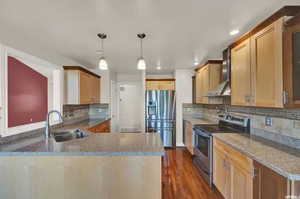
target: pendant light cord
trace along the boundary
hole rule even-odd
[[[143,56],[143,39],[141,37],[140,41],[141,40],[140,44],[141,52],[140,50],[141,56],[142,58]]]
[[[101,46],[102,56],[104,56],[104,43],[102,38],[101,40]]]

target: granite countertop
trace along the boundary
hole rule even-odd
[[[300,150],[283,145],[274,142],[257,136],[246,134],[224,133],[220,133],[218,134],[213,134],[214,138],[216,138],[222,141],[260,163],[291,180],[300,181]]]
[[[216,121],[204,118],[198,118],[191,115],[183,115],[183,120],[185,120],[191,122],[193,126],[199,124],[218,124],[218,122]]]
[[[164,155],[164,149],[159,135],[151,133],[99,133],[97,134],[91,133],[86,129],[108,120],[106,118],[101,120],[88,120],[63,126],[61,127],[54,128],[54,131],[59,131],[65,129],[71,129],[78,128],[86,132],[88,136],[84,138],[71,140],[64,142],[55,142],[53,139],[45,140],[43,135],[35,137],[26,138],[5,144],[0,144],[0,156],[160,156]]]

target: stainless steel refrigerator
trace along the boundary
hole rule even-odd
[[[146,132],[153,133],[159,133],[161,137],[164,147],[175,147],[176,137],[176,122],[175,115],[176,117],[175,104],[175,91],[163,90],[147,90],[146,93],[146,115],[145,122]]]

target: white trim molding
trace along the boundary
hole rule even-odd
[[[48,110],[55,109],[62,112],[63,92],[63,69],[56,65],[41,59],[17,50],[0,44],[0,58],[1,62],[0,73],[0,134],[3,137],[21,133],[44,127],[44,122],[40,122],[24,125],[19,126],[11,128],[8,128],[8,121],[7,123],[8,116],[7,103],[8,105],[7,96],[7,68],[8,66],[7,61],[7,57],[10,56],[15,58],[21,61],[28,66],[37,71],[48,78]],[[58,118],[51,118],[53,123],[57,123]]]

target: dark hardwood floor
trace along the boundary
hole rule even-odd
[[[163,199],[223,199],[223,197],[216,191],[210,189],[208,185],[204,180],[192,162],[192,157],[188,151],[184,148],[177,148],[175,149],[166,149],[166,154],[163,158],[162,165],[162,189]]]

